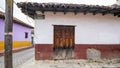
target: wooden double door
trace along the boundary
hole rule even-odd
[[[53,45],[54,51],[54,59],[70,59],[74,58],[74,46],[75,44],[74,43],[75,39],[74,41],[75,27],[74,26],[70,26],[58,25],[54,25],[54,47]]]

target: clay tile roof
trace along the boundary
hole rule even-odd
[[[72,12],[76,14],[80,12],[85,14],[88,13],[93,13],[93,15],[98,14],[96,13],[101,13],[103,15],[108,14],[112,14],[112,15],[120,17],[120,5],[115,5],[117,4],[110,6],[106,6],[92,5],[78,4],[72,4],[58,3],[40,3],[26,2],[19,2],[21,3],[17,3],[17,5],[20,9],[21,7],[22,12],[29,15],[31,17],[33,17],[36,13],[34,12],[39,11],[40,11],[44,13],[45,12],[49,11],[50,12],[55,12],[53,13],[58,12],[64,12],[64,13],[68,12]]]

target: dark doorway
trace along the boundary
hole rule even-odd
[[[54,59],[70,59],[74,58],[74,44],[75,46],[74,42],[75,40],[74,39],[75,31],[75,27],[74,26],[70,26],[58,25],[54,25],[54,46],[53,44],[54,52]]]

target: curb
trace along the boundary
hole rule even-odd
[[[13,49],[12,52],[13,53],[19,52],[27,49],[33,48],[35,46],[29,46],[31,47],[27,47],[17,48]],[[3,56],[4,56],[4,51],[0,51],[0,57]]]

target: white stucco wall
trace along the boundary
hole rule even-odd
[[[80,13],[76,15],[73,14],[75,13],[68,13],[65,15],[62,13],[57,13],[55,14],[48,12],[45,13],[45,18],[44,20],[38,19],[35,20],[35,43],[38,44],[53,44],[53,25],[76,25],[75,30],[75,44],[120,44],[120,18],[116,17],[113,17],[115,16],[109,14],[104,16],[102,16],[102,14],[93,15],[89,13],[90,14],[84,15],[82,14],[84,13]]]

